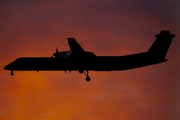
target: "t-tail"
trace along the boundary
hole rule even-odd
[[[153,44],[150,48],[148,52],[154,60],[165,60],[165,55],[166,57],[167,52],[172,41],[173,37],[175,37],[175,34],[170,34],[170,32],[168,31],[162,30],[160,34],[155,35],[156,38],[157,36],[157,38]]]

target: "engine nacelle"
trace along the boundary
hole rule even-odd
[[[71,51],[61,51],[63,52],[58,52],[53,54],[53,56],[55,56],[57,58],[69,58],[71,54]]]

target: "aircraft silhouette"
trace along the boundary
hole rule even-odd
[[[13,62],[4,67],[5,70],[11,70],[11,75],[13,76],[14,75],[13,71],[66,71],[79,71],[79,73],[84,73],[86,76],[86,81],[90,81],[90,79],[89,74],[88,76],[89,71],[110,71],[127,70],[146,66],[161,63],[167,61],[165,58],[166,55],[173,38],[176,34],[170,34],[170,32],[168,31],[162,30],[160,34],[155,35],[157,38],[148,51],[140,53],[127,55],[123,56],[97,56],[92,52],[88,52],[82,49],[82,47],[78,44],[74,38],[68,38],[69,48],[70,46],[70,51],[66,51],[58,52],[58,48],[56,49],[56,53],[52,54],[54,55],[50,57],[22,57],[17,59]]]

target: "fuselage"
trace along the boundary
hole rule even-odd
[[[141,67],[154,64],[160,63],[166,61],[165,59],[159,60],[155,59],[155,58],[148,54],[148,52],[143,52],[145,53],[141,53],[123,56],[104,56],[84,57],[80,57],[82,58],[77,57],[63,58],[43,57],[22,57],[17,59],[13,62],[4,67],[4,69],[8,70],[23,71],[58,71],[65,70],[76,71],[80,70],[99,71],[103,71],[122,70],[126,70]]]

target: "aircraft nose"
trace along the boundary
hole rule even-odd
[[[10,70],[9,67],[10,69],[9,65],[7,65],[3,68],[6,70]]]

